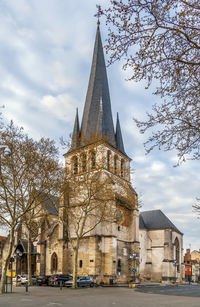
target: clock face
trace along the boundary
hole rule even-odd
[[[122,221],[123,217],[122,211],[119,209],[118,208],[115,212],[115,214],[116,222],[120,223]]]

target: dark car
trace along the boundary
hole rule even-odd
[[[49,285],[54,286],[64,286],[65,282],[71,279],[72,277],[72,276],[65,274],[55,274],[57,275],[52,275],[49,279]]]
[[[40,276],[38,277],[37,277],[36,281],[37,285],[41,286],[44,285],[49,285],[49,280],[50,276]]]
[[[78,287],[88,287],[86,286],[94,287],[95,284],[93,278],[89,276],[81,276],[81,277],[77,279],[77,283]]]

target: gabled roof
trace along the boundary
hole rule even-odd
[[[139,228],[144,228],[149,230],[158,229],[167,229],[169,228],[181,233],[178,229],[169,219],[161,210],[153,210],[149,211],[146,211],[140,212],[139,219]]]

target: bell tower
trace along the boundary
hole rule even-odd
[[[94,276],[97,282],[109,283],[111,279],[120,282],[128,282],[139,274],[138,269],[138,265],[132,257],[133,253],[139,255],[139,229],[138,206],[137,195],[130,182],[130,159],[125,151],[118,112],[115,129],[114,129],[107,75],[99,24],[98,22],[91,69],[81,124],[79,122],[79,115],[77,109],[72,136],[71,146],[68,152],[64,155],[67,174],[75,176],[83,176],[83,174],[93,172],[100,170],[112,180],[113,184],[113,188],[112,192],[114,201],[115,219],[112,224],[101,223],[90,233],[86,235],[79,254],[79,259],[81,266],[79,274],[83,273]],[[86,262],[87,266],[83,267]],[[136,269],[136,273],[132,270]]]

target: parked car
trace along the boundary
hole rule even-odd
[[[37,276],[36,275],[32,275],[31,280],[32,278],[32,285],[36,285],[37,283]]]
[[[15,275],[17,276],[13,277],[13,282],[21,282],[21,276],[23,275]]]
[[[22,275],[21,276],[21,284],[25,284],[28,280],[28,275],[26,274]]]
[[[72,276],[65,274],[55,274],[57,275],[52,275],[49,279],[49,285],[54,286],[60,286],[60,285],[64,286],[65,281],[67,281],[72,278]]]
[[[65,281],[64,286],[67,287],[72,287],[73,279],[71,275],[69,279],[70,280]]]
[[[45,285],[49,285],[49,280],[50,276],[38,276],[36,280],[36,284],[40,286]]]
[[[93,278],[89,276],[81,276],[81,277],[77,279],[77,283],[78,287],[88,287],[86,286],[94,287],[95,284]]]

